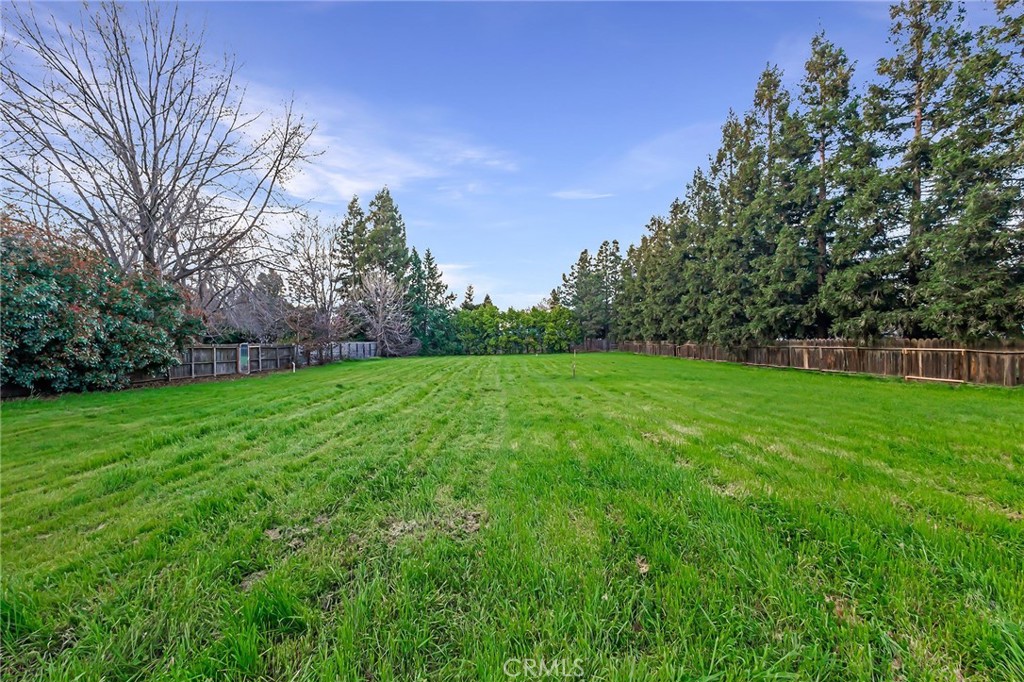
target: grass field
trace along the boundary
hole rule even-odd
[[[579,356],[577,379],[570,378],[571,356],[432,358],[347,363],[245,380],[11,403],[2,406],[2,634],[4,679],[537,679],[540,672],[597,679],[1024,680],[1024,393],[1007,389],[940,386],[615,354]]]

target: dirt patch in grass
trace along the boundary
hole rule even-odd
[[[1017,522],[1024,521],[1024,515],[1021,511],[1006,507],[990,500],[979,496],[970,496],[969,498],[975,503],[994,513],[1005,516],[1009,520]]]
[[[456,539],[464,539],[478,532],[484,526],[485,516],[482,511],[473,509],[456,508],[434,516],[423,519],[390,519],[385,522],[384,534],[387,544],[393,546],[404,538],[412,537],[422,540],[429,532],[437,532]]]
[[[251,590],[254,584],[262,580],[267,574],[267,570],[259,570],[245,576],[242,581],[240,587],[243,592],[247,592]]]
[[[831,606],[833,612],[837,619],[848,625],[855,625],[859,624],[863,621],[856,613],[856,602],[849,598],[839,595],[830,595],[825,595],[825,602]]]
[[[716,495],[736,499],[743,499],[749,496],[750,493],[746,486],[737,482],[730,482],[723,484],[715,482],[708,482],[708,486]]]
[[[281,527],[276,527],[265,530],[264,535],[272,542],[284,541],[287,547],[293,551],[297,551],[306,545],[305,537],[311,532],[311,528],[303,526],[295,528]]]

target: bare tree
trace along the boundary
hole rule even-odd
[[[406,299],[407,289],[393,277],[380,269],[373,269],[362,276],[357,294],[356,311],[365,324],[369,337],[378,343],[379,353],[384,356],[401,356],[412,355],[419,351],[420,341],[412,336],[411,318]]]
[[[305,159],[312,129],[287,105],[281,118],[268,122],[262,113],[247,113],[234,59],[207,61],[202,35],[191,32],[173,8],[152,2],[128,8],[111,2],[81,10],[78,25],[62,24],[52,13],[41,21],[30,4],[2,3],[5,42],[0,59],[0,184],[19,204],[47,216],[58,215],[56,222],[127,270],[146,267],[173,281],[197,287],[213,278],[209,273],[260,261],[268,222],[275,213],[291,212],[281,186]]]
[[[263,269],[252,266],[244,271],[218,272],[226,281],[218,284],[218,288],[206,287],[205,292],[217,298],[203,301],[207,313],[206,318],[207,333],[211,336],[240,335],[244,340],[265,343],[276,342],[287,335],[289,330],[286,320],[292,308],[284,295],[284,279],[273,269]]]
[[[349,306],[336,285],[340,279],[339,262],[334,256],[339,247],[340,232],[337,227],[324,224],[314,215],[302,214],[295,221],[291,231],[284,240],[289,270],[287,279],[291,295],[300,308],[290,318],[290,323],[297,337],[304,334],[307,347],[316,345],[321,356],[335,343],[352,335],[358,327],[350,314]]]

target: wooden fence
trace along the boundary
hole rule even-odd
[[[308,348],[298,345],[237,344],[229,345],[197,345],[185,348],[180,357],[180,364],[170,368],[166,374],[155,376],[136,375],[132,377],[133,385],[159,381],[205,378],[283,370],[345,359],[361,359],[377,357],[377,344],[373,342],[343,342]],[[248,354],[246,367],[246,346]]]
[[[908,380],[922,380],[959,383],[1000,384],[1006,386],[1024,385],[1024,342],[1010,343],[989,347],[969,347],[943,340],[914,340],[892,339],[861,345],[846,340],[825,339],[821,340],[780,341],[770,346],[753,347],[742,350],[726,349],[708,344],[627,341],[617,343],[618,350],[649,355],[658,355],[701,360],[732,362],[761,366],[792,368],[830,372],[842,372],[904,377]],[[587,350],[602,350],[596,346]]]
[[[587,338],[580,344],[576,344],[572,345],[571,350],[581,352],[605,352],[617,350],[617,346],[614,341],[607,339],[595,339]]]

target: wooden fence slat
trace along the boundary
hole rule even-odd
[[[573,349],[587,351],[620,350],[639,354],[668,356],[709,361],[727,361],[759,366],[783,367],[830,372],[860,373],[903,377],[909,380],[926,380],[955,383],[986,383],[1013,386],[1024,385],[1024,344],[1018,341],[1003,343],[1001,347],[969,348],[939,339],[886,339],[867,345],[859,345],[843,339],[810,339],[806,340],[781,341],[774,345],[748,348],[741,353],[708,344],[671,344],[667,342],[639,341],[623,341],[610,345],[589,339]]]

